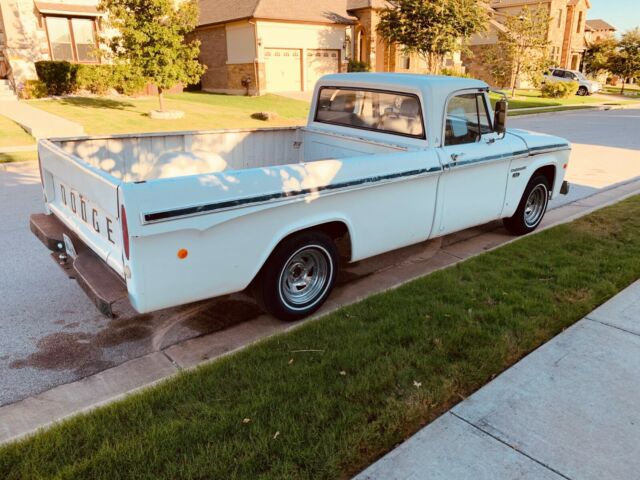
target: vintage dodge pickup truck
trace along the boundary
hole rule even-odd
[[[324,76],[316,86],[308,122],[305,127],[119,135],[41,140],[38,147],[46,213],[31,216],[31,229],[53,252],[54,258],[79,282],[104,314],[112,314],[112,304],[124,296],[141,313],[249,289],[264,310],[286,321],[312,314],[332,291],[340,261],[352,262],[497,219],[504,219],[505,227],[516,235],[533,231],[542,220],[550,198],[569,189],[564,177],[571,148],[565,139],[517,130],[505,130],[506,101],[499,102],[493,115],[487,84],[477,80],[423,75],[356,73]]]

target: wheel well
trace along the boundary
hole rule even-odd
[[[313,231],[320,231],[331,237],[335,242],[340,254],[341,259],[348,261],[351,259],[351,240],[349,230],[346,224],[340,221],[334,221],[312,226],[292,233],[285,238],[287,238],[302,232]]]
[[[534,172],[534,176],[539,173],[544,175],[547,179],[551,191],[553,191],[556,171],[555,166],[551,165],[547,165],[538,169]]]

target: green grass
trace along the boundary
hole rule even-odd
[[[38,159],[37,151],[33,150],[33,151],[6,152],[0,152],[0,163],[8,163],[24,161],[34,161]]]
[[[512,98],[508,98],[510,109],[517,109],[541,107],[580,105],[584,105],[602,102],[602,99],[591,96],[580,96],[574,95],[567,98],[558,99],[546,98],[542,97],[540,90],[516,90],[516,96]],[[492,104],[495,105],[495,102],[502,97],[492,93],[491,96]]]
[[[35,140],[16,123],[9,119],[0,115],[0,147],[17,146],[21,146],[34,144]]]
[[[547,230],[365,300],[225,358],[89,414],[82,415],[18,443],[0,447],[0,477],[6,480],[48,478],[67,479],[175,479],[179,478],[314,479],[348,478],[542,344],[640,277],[640,195],[572,222]]]
[[[634,97],[640,97],[640,87],[636,85],[629,85],[631,84],[625,86],[625,96]],[[602,86],[602,93],[621,96],[621,87],[617,87],[606,85]]]
[[[585,105],[581,105],[579,106],[564,106],[554,107],[544,110],[530,110],[530,109],[515,111],[510,111],[508,115],[512,117],[536,114],[545,113],[549,113],[565,111],[569,111],[591,109],[596,107]]]
[[[185,118],[177,120],[154,120],[148,117],[148,112],[158,108],[156,97],[130,98],[84,97],[69,97],[57,100],[51,99],[29,101],[30,105],[79,123],[83,126],[88,134],[105,134],[231,128],[260,127],[305,124],[308,108],[308,103],[274,95],[267,95],[260,97],[248,97],[186,92],[166,97],[166,108],[185,111]],[[278,120],[267,122],[252,119],[250,114],[267,110],[278,114]]]

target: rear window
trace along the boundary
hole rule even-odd
[[[323,123],[338,125],[424,139],[425,133],[419,97],[410,94],[376,90],[330,87],[322,87],[319,94],[318,103],[316,111],[315,121]]]

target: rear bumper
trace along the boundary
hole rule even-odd
[[[103,315],[114,317],[113,306],[116,302],[127,299],[128,294],[125,282],[85,244],[57,218],[51,214],[32,214],[30,218],[30,229],[52,253],[51,255],[55,262],[60,265],[70,278],[75,279]],[[66,256],[63,240],[63,232],[71,239],[77,252],[77,257],[73,259]]]

